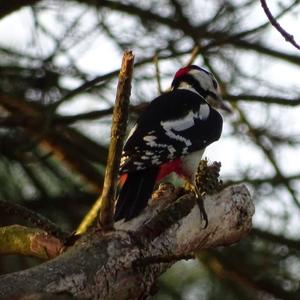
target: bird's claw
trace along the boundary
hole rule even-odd
[[[203,198],[199,195],[196,194],[196,199],[197,203],[200,213],[201,217],[204,221],[205,223],[203,229],[206,229],[208,225],[208,218],[205,208]]]

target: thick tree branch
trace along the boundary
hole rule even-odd
[[[20,9],[25,6],[32,5],[33,5],[41,1],[42,0],[31,0],[23,1],[15,0],[11,0],[9,1],[1,1],[0,15],[0,19],[6,16],[15,11]]]
[[[18,225],[11,225],[13,226],[0,227],[0,255],[9,255],[13,254],[36,257],[45,260],[52,258],[58,255],[60,250],[63,246],[62,242],[53,236],[44,231],[37,229],[22,226]]]
[[[22,218],[26,221],[39,228],[45,230],[48,234],[52,235],[61,240],[63,240],[69,236],[69,233],[65,232],[58,227],[58,226],[48,219],[40,214],[27,208],[23,206],[18,204],[0,200],[0,207],[1,211],[7,214],[18,216]]]
[[[175,257],[189,258],[195,251],[212,247],[228,245],[238,241],[246,235],[251,228],[251,220],[254,210],[248,190],[245,186],[234,186],[226,189],[217,194],[208,196],[204,200],[209,221],[207,229],[203,229],[203,221],[200,216],[199,207],[195,205],[186,213],[180,215],[180,210],[176,219],[165,227],[163,232],[153,231],[158,233],[149,238],[137,234],[144,224],[151,222],[153,226],[162,227],[158,217],[151,217],[156,210],[155,206],[147,209],[141,216],[126,223],[118,222],[115,227],[122,229],[104,234],[98,231],[91,232],[83,237],[72,247],[62,255],[50,261],[28,270],[6,275],[0,277],[0,296],[12,297],[19,294],[23,295],[42,292],[51,293],[58,293],[65,292],[77,296],[98,299],[135,299],[144,297],[149,294],[152,285],[158,276],[168,268]],[[173,210],[173,206],[165,210]],[[153,261],[153,256],[157,262]]]

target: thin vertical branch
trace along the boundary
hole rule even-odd
[[[158,89],[159,94],[162,94],[163,92],[161,84],[161,80],[159,64],[158,53],[156,53],[153,60],[155,67],[156,74],[156,78]]]
[[[131,83],[133,67],[134,57],[131,51],[125,51],[120,72],[113,117],[111,135],[111,141],[110,145],[103,189],[102,198],[102,207],[100,213],[100,223],[103,229],[111,229],[113,224],[114,201],[117,182],[118,174],[124,139],[126,133],[126,129],[128,114],[129,101],[131,89]]]
[[[125,51],[123,57],[121,69],[119,74],[119,78],[113,115],[111,134],[111,144],[110,142],[108,157],[102,194],[96,201],[93,207],[85,217],[76,232],[78,234],[85,232],[90,225],[95,221],[100,209],[100,225],[103,230],[108,230],[113,228],[113,219],[115,195],[119,167],[126,129],[128,114],[129,100],[131,89],[131,83],[134,59],[134,57],[131,51]]]
[[[191,55],[191,56],[187,64],[186,64],[187,66],[192,65],[199,54],[200,50],[200,46],[198,45],[196,45],[193,49]]]

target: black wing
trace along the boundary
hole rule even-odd
[[[198,150],[203,149],[208,145],[220,138],[223,123],[221,115],[211,107],[207,103],[202,97],[195,93],[185,90],[175,90],[169,93],[165,94],[158,97],[151,102],[144,113],[140,117],[136,125],[126,141],[122,155],[120,173],[132,172],[149,168],[160,165],[165,162],[169,161]]]

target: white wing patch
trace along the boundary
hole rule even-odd
[[[210,109],[208,104],[201,104],[200,107],[198,114],[198,118],[203,121],[207,119],[210,113]]]
[[[209,105],[207,104],[201,104],[199,108],[199,111],[197,112],[190,111],[187,115],[182,118],[181,119],[162,122],[160,123],[166,132],[166,134],[170,137],[180,140],[186,143],[186,139],[180,135],[177,135],[172,132],[172,130],[177,131],[183,131],[192,127],[195,125],[195,119],[199,119],[203,121],[207,119],[209,115],[210,111]],[[174,135],[176,135],[177,136],[175,138]]]
[[[185,138],[182,136],[173,132],[173,130],[180,131],[178,128],[184,128],[186,129],[192,127],[194,124],[194,120],[192,116],[192,123],[189,119],[188,121],[188,125],[183,125],[184,123],[183,121],[185,118],[184,119],[168,121],[163,122],[162,120],[160,123],[161,125],[165,131],[166,135],[170,136],[169,137],[182,142],[188,147],[192,145],[191,141],[189,139]],[[185,129],[180,129],[183,130]]]
[[[194,126],[195,124],[195,119],[199,119],[203,121],[207,119],[210,113],[210,109],[208,104],[201,104],[198,111],[196,112],[190,111],[187,115],[180,119],[168,121],[161,121],[160,123],[165,132],[169,137],[182,142],[188,147],[192,145],[191,141],[183,136],[179,134],[174,132],[174,131],[178,132],[186,130]],[[171,153],[172,155],[172,151],[168,151]],[[144,139],[145,141],[145,136]]]
[[[144,136],[143,139],[146,143],[147,145],[151,147],[154,147],[158,144],[154,141],[158,138],[156,136],[152,135],[146,135],[148,136]]]
[[[163,128],[167,131],[167,129],[170,129],[178,131],[182,131],[194,126],[195,122],[194,121],[194,117],[195,115],[193,111],[190,111],[185,117],[181,119],[162,122],[160,123]]]
[[[171,160],[174,159],[176,151],[176,149],[171,145],[170,144],[167,148],[167,149],[169,153],[167,157],[170,161]]]
[[[136,166],[136,170],[141,170],[145,169],[145,167],[143,163],[144,162],[135,161],[132,163]]]
[[[158,138],[157,137],[153,135],[146,135],[148,136],[144,136],[143,139],[146,143],[146,145],[151,146],[149,147],[160,148],[166,148],[169,146],[165,144],[156,143],[156,141],[154,141]]]
[[[130,158],[128,155],[125,155],[124,151],[123,151],[121,159],[120,166],[121,166],[125,165]]]

